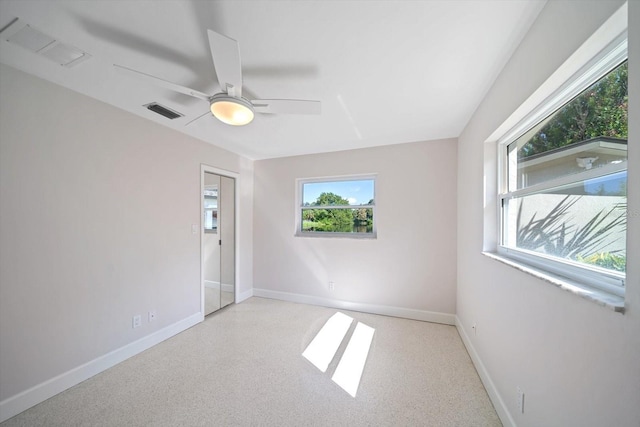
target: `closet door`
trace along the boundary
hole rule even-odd
[[[220,308],[235,302],[235,219],[236,215],[235,210],[235,179],[224,176],[220,176],[220,196],[219,200],[220,208],[219,222],[220,226],[219,230],[220,242]]]
[[[220,277],[221,273],[220,227],[220,176],[209,172],[204,172],[203,208],[203,240],[202,251],[204,298],[204,315],[207,315],[221,308],[220,287],[221,281]]]

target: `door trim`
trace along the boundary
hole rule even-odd
[[[201,164],[200,173],[200,193],[199,191],[200,205],[199,217],[200,231],[199,235],[200,243],[200,312],[204,317],[205,309],[205,296],[204,263],[203,259],[204,255],[204,223],[203,219],[204,205],[204,200],[203,196],[204,190],[204,173],[210,173],[234,179],[234,204],[235,208],[234,217],[234,284],[234,305],[238,299],[239,291],[239,238],[240,234],[239,219],[239,212],[240,212],[238,191],[240,180],[240,174],[235,172],[210,166],[205,164]]]

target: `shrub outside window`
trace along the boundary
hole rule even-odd
[[[371,238],[376,236],[375,221],[375,177],[371,176],[358,176],[360,177],[308,179],[298,180],[298,195],[299,203],[297,209],[297,235],[312,236],[367,237]]]
[[[623,297],[626,265],[627,113],[628,100],[626,48],[623,57],[597,73],[598,79],[575,91],[576,95],[514,140],[505,142],[500,151],[502,168],[502,191],[499,195],[501,219],[499,252],[518,260]]]

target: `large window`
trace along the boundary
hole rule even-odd
[[[499,200],[501,209],[500,252],[518,260],[620,296],[624,295],[624,285],[626,265],[627,155],[627,109],[628,103],[626,45],[625,50],[598,62],[582,75],[582,85],[563,95],[566,102],[545,115],[517,137],[504,142],[501,148],[502,180]],[[592,76],[585,80],[584,75]]]
[[[309,179],[298,180],[299,202],[297,209],[297,235],[320,236],[365,237],[375,237],[376,233],[375,222],[375,179],[372,175],[361,177]]]

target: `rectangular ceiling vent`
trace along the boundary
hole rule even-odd
[[[91,55],[79,49],[58,40],[34,28],[17,18],[15,18],[11,23],[1,30],[2,38],[8,42],[45,57],[66,68],[70,68],[90,58]]]
[[[184,115],[161,105],[155,102],[148,104],[144,105],[147,109],[163,116],[167,118],[172,120],[184,116]]]

